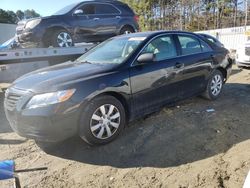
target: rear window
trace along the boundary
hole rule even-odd
[[[120,11],[124,14],[133,15],[131,16],[135,15],[134,11],[126,4],[116,4],[116,6],[117,6],[119,10],[122,10]]]

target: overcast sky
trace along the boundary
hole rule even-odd
[[[11,10],[15,12],[18,10],[22,10],[23,11],[27,9],[34,9],[35,11],[43,16],[47,16],[52,14],[59,10],[60,9],[70,4],[77,2],[81,2],[81,0],[0,0],[0,8],[6,10]]]

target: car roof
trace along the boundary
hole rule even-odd
[[[78,3],[91,2],[101,2],[106,3],[119,4],[123,4],[125,3],[115,0],[83,0]]]
[[[204,33],[197,33],[197,34],[202,36],[209,37],[213,38],[217,40],[214,36]]]
[[[162,30],[160,31],[153,31],[141,32],[135,33],[124,35],[117,36],[117,38],[122,37],[145,37],[149,38],[147,37],[152,37],[163,34],[169,34],[167,33],[172,34],[190,34],[196,36],[200,36],[196,34],[195,33],[183,31],[173,30],[168,30],[166,31]]]

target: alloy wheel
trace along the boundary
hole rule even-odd
[[[125,31],[124,32],[125,35],[132,33],[131,31],[127,30]]]
[[[70,35],[66,32],[61,32],[57,37],[57,42],[59,47],[68,47],[73,46],[73,41]]]
[[[211,91],[214,96],[216,96],[220,94],[222,87],[223,83],[222,79],[220,75],[216,74],[213,78],[211,84]]]
[[[96,138],[101,139],[107,139],[111,137],[115,134],[118,129],[120,125],[121,117],[119,110],[114,105],[108,104],[107,104],[100,106],[93,114],[90,123],[90,128],[91,132]]]

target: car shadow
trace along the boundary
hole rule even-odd
[[[95,147],[91,147],[83,142],[81,139],[76,137],[65,141],[45,150],[48,154],[67,159],[83,163],[121,168],[142,167],[159,167],[157,168],[176,166],[208,158],[215,155],[225,152],[234,145],[250,138],[250,117],[245,113],[250,107],[249,100],[250,102],[250,88],[248,84],[226,84],[221,98],[216,101],[211,102],[198,97],[179,102],[176,107],[165,108],[159,112],[144,119],[141,119],[131,123],[129,125],[118,139],[107,145]],[[212,108],[216,111],[213,112],[206,111]]]
[[[237,74],[241,73],[243,70],[241,69],[233,69],[231,73],[231,76]]]
[[[4,103],[4,93],[1,93],[0,91],[0,133],[8,133],[13,132],[7,120],[5,114],[4,109],[3,105],[4,107],[3,101]]]
[[[14,140],[4,139],[0,139],[0,145],[16,145],[24,143],[28,140],[27,139],[23,140],[19,140],[13,139]]]

